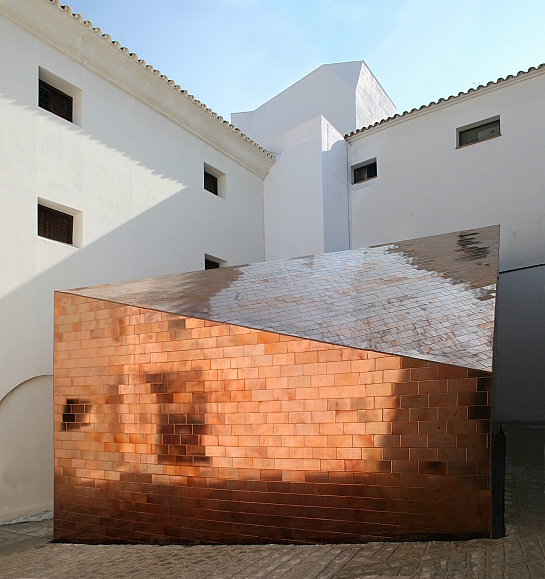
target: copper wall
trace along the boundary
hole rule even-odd
[[[57,541],[171,543],[217,542],[238,543],[273,542],[356,542],[377,539],[473,538],[490,535],[490,376],[486,373],[332,345],[58,293],[55,311],[55,535]]]

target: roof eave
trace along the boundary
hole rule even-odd
[[[116,41],[77,14],[73,14],[69,6],[62,7],[59,0],[32,0],[33,7],[29,9],[28,3],[17,0],[0,0],[0,14],[94,73],[100,76],[205,142],[217,149],[262,178],[266,176],[275,159],[270,154],[233,125],[216,114],[174,82]]]
[[[356,130],[344,136],[348,142],[353,142],[365,136],[371,132],[385,128],[406,120],[411,120],[415,118],[458,103],[499,89],[504,87],[506,83],[510,85],[527,80],[545,73],[545,62],[536,67],[532,67],[525,71],[519,71],[516,75],[512,75],[489,82],[485,85],[480,85],[467,91],[434,101],[426,105],[383,119],[371,125]]]

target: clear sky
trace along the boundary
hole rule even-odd
[[[363,59],[401,112],[545,62],[545,2],[541,0],[67,0],[73,9],[180,85],[227,120],[231,112],[253,110],[322,64]]]

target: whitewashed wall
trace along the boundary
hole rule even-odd
[[[232,121],[246,134],[261,144],[318,116],[322,115],[343,135],[361,127],[395,114],[395,106],[367,66],[363,61],[355,61],[322,65],[294,84],[271,99],[254,111],[231,114]]]
[[[226,261],[230,265],[264,260],[263,180],[273,162],[270,157],[59,8],[44,0],[0,0],[0,197],[3,206],[0,215],[0,325],[3,331],[0,340],[0,420],[8,413],[8,395],[23,400],[34,386],[31,379],[52,374],[53,290],[204,268],[204,254]],[[40,487],[51,490],[49,469],[29,480],[26,454],[19,460],[0,452],[0,495],[11,499],[0,502],[0,519],[42,506],[36,503]],[[39,66],[81,90],[78,126],[37,107]],[[37,237],[37,199],[77,210],[78,248]],[[11,426],[30,420],[41,426],[52,419],[50,406],[30,407],[40,415],[30,418],[24,404],[9,403]],[[226,174],[226,198],[217,197],[203,189],[204,162]],[[51,458],[51,430],[39,432],[21,430],[21,442]],[[29,483],[15,488],[10,481],[15,478]],[[51,388],[51,378],[40,381],[40,388]]]
[[[323,65],[252,112],[232,114],[232,120],[244,132],[275,154],[277,161],[265,182],[265,216],[266,260],[344,250],[350,248],[347,148],[343,135],[366,123],[373,123],[395,113],[394,105],[363,61]]]
[[[346,141],[321,115],[264,143],[267,149],[278,153],[277,160],[265,181],[265,250],[266,260],[289,258],[304,255],[313,255],[331,251],[348,249],[348,196],[346,162]]]
[[[359,247],[496,224],[501,224],[500,276],[497,311],[498,321],[495,359],[496,393],[493,405],[496,417],[501,420],[543,420],[545,405],[543,366],[545,342],[545,297],[542,267],[526,268],[545,263],[545,166],[543,159],[545,136],[543,129],[543,96],[545,92],[545,71],[540,69],[368,129],[348,139],[351,166],[377,157],[377,178],[351,186],[352,246]],[[456,149],[456,129],[464,126],[500,115],[501,136]]]
[[[378,174],[377,178],[351,186],[353,247],[437,234],[445,232],[501,223],[500,270],[512,269],[545,262],[545,245],[543,241],[543,228],[545,224],[545,165],[542,160],[545,137],[541,122],[545,89],[545,73],[543,69],[519,77],[387,122],[349,138],[351,166],[376,157]],[[456,129],[497,115],[501,117],[501,136],[456,149]]]
[[[29,514],[51,509],[53,502],[53,389],[51,376],[40,376],[23,383],[6,395],[0,402],[0,523]]]

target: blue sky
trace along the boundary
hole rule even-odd
[[[536,0],[153,0],[67,0],[73,9],[175,81],[219,114],[229,119],[229,113],[254,109],[320,65],[326,63],[359,60],[365,61],[401,112],[545,62],[545,1]]]

